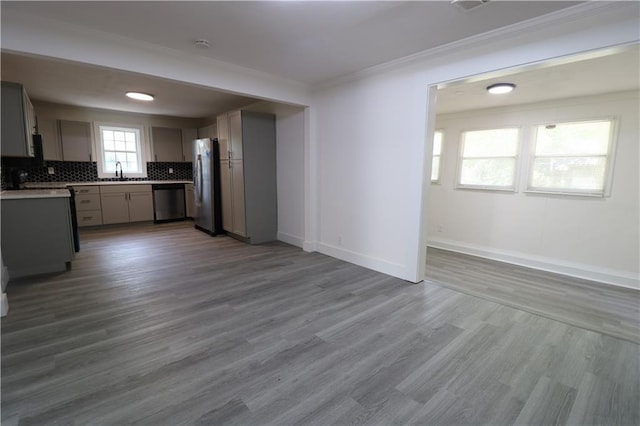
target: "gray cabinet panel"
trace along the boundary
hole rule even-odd
[[[2,256],[12,278],[66,270],[68,264],[73,259],[74,251],[69,198],[35,198],[8,200],[2,200],[1,219],[2,234],[1,232]]]
[[[275,116],[268,114],[263,114],[244,111],[238,111],[218,117],[218,130],[223,129],[228,125],[229,142],[228,146],[230,159],[221,158],[221,180],[223,228],[233,235],[253,244],[275,240],[277,236],[276,152],[275,148]],[[221,157],[224,152],[221,144]]]
[[[152,127],[152,136],[154,155],[154,160],[157,162],[183,162],[182,133],[181,128]]]
[[[91,144],[91,124],[87,122],[75,121],[59,120],[60,139],[62,148],[62,156],[64,161],[93,161]]]
[[[32,106],[21,84],[6,82],[2,82],[0,95],[1,99],[1,152],[2,156],[16,157],[30,157],[34,156],[32,137],[35,132],[35,114]]]
[[[196,128],[182,128],[182,140],[183,162],[193,162],[193,141],[198,138],[198,133]]]

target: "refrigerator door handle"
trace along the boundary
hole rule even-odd
[[[201,203],[203,199],[203,180],[202,159],[200,153],[198,156],[198,181],[199,179],[197,193],[198,191],[198,201]]]

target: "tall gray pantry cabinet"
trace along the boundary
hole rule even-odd
[[[233,237],[252,244],[257,244],[277,239],[276,147],[275,126],[275,115],[244,111],[235,111],[217,117],[217,125],[220,156],[222,215],[223,228]]]

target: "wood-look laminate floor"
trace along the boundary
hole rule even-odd
[[[161,425],[190,424],[283,425],[378,424],[456,425],[467,424],[613,424],[636,425],[640,422],[639,347],[634,343],[577,327],[437,285],[408,283],[316,253],[307,253],[282,243],[249,246],[227,237],[212,238],[192,229],[188,222],[83,231],[83,246],[69,273],[9,283],[9,316],[2,319],[2,424],[138,424]]]
[[[432,283],[530,312],[583,328],[640,343],[640,291],[633,289],[614,286],[515,265],[428,247],[427,254],[426,280]]]

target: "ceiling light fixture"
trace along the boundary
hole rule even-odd
[[[146,101],[152,101],[154,100],[154,96],[146,93],[131,91],[127,92],[126,91],[126,96],[133,99],[137,100]]]
[[[509,83],[498,83],[488,86],[486,89],[489,93],[494,94],[505,94],[510,92],[514,90],[516,86],[515,84]]]

